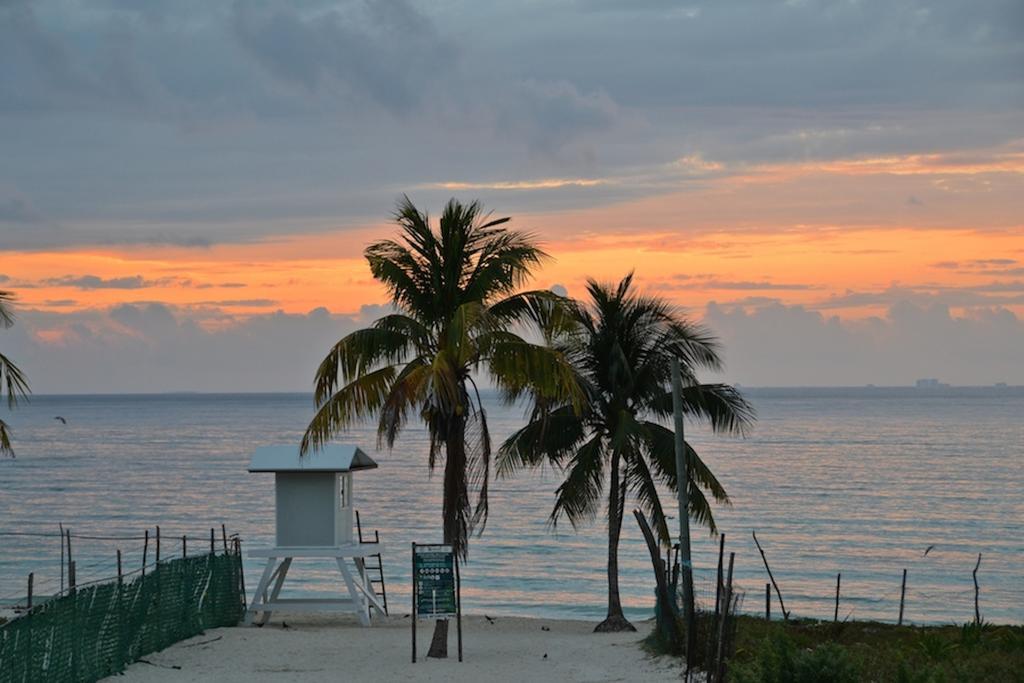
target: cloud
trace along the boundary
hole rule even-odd
[[[316,368],[334,341],[367,322],[362,317],[338,316],[320,307],[306,314],[267,313],[248,316],[231,315],[215,307],[179,308],[153,301],[66,313],[27,309],[20,312],[18,324],[4,334],[4,351],[17,359],[31,381],[34,392],[120,392],[211,391],[310,391]]]
[[[261,10],[251,3],[236,2],[233,7],[233,29],[240,43],[276,78],[287,85],[297,85],[311,94],[341,88],[344,95],[364,96],[393,113],[406,113],[418,103],[426,89],[438,74],[451,68],[455,52],[454,44],[440,37],[429,19],[406,1],[369,0],[364,3],[341,3],[338,8],[306,14],[289,3],[272,3],[273,10]]]
[[[677,280],[682,280],[686,282],[658,282],[651,285],[652,289],[667,290],[719,290],[726,291],[731,290],[742,291],[746,290],[765,291],[777,290],[782,291],[799,291],[819,289],[820,286],[807,283],[782,283],[766,281],[741,281],[725,280],[703,276],[694,276],[686,274],[677,274],[672,277]]]
[[[110,289],[139,289],[157,286],[165,282],[148,280],[139,275],[111,278],[104,278],[93,275],[72,276],[72,275],[45,279],[40,283],[47,286],[64,287],[72,287],[83,290]]]
[[[892,304],[885,316],[846,321],[807,308],[771,302],[752,308],[709,303],[703,320],[721,339],[726,356],[728,378],[753,386],[907,385],[922,377],[938,377],[949,383],[974,385],[1001,382],[1024,385],[1024,322],[1004,307],[981,307],[955,317],[947,305],[936,303],[925,305],[904,301]]]

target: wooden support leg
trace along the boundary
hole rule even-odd
[[[269,601],[271,604],[278,598],[293,558],[288,557],[283,560],[277,569],[273,588],[270,594]],[[269,610],[265,610],[261,618],[260,625],[266,624],[270,617],[271,613]],[[265,595],[264,597],[265,602],[267,602]]]
[[[249,626],[253,620],[257,605],[266,600],[266,590],[274,572],[277,558],[269,557],[256,589],[253,595],[253,599],[249,609],[245,613],[244,623]]]
[[[338,557],[336,561],[351,596],[353,603],[356,607],[360,623],[364,626],[369,626],[370,622],[369,609],[367,600],[365,596],[357,587],[351,573],[345,563],[344,558]]]

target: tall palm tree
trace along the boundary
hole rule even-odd
[[[2,353],[0,353],[0,397],[6,392],[8,408],[13,408],[20,398],[27,397],[29,390],[27,381],[20,369]],[[0,291],[0,327],[9,328],[14,325],[14,317],[11,308],[14,297],[12,293],[5,291]],[[0,418],[0,455],[6,455],[14,457],[14,451],[10,439],[10,429],[6,423]]]
[[[373,276],[386,286],[396,312],[374,322],[371,327],[349,334],[334,345],[317,370],[315,386],[316,411],[302,439],[301,452],[314,451],[337,434],[364,419],[378,417],[378,442],[391,448],[412,413],[419,416],[429,429],[429,468],[443,462],[443,540],[465,557],[469,535],[482,530],[487,518],[491,447],[487,418],[473,375],[486,372],[510,402],[525,392],[571,404],[579,393],[571,367],[557,350],[527,341],[512,330],[528,322],[551,326],[561,298],[545,291],[519,291],[545,256],[530,235],[505,228],[509,218],[492,219],[477,202],[463,205],[452,198],[445,206],[435,232],[428,217],[403,196],[394,215],[400,230],[399,239],[374,242],[364,251]],[[428,656],[445,657],[447,652],[447,622],[438,622]]]
[[[677,484],[673,431],[662,424],[672,415],[671,360],[679,359],[684,378],[684,410],[690,417],[708,422],[715,432],[741,433],[754,421],[753,409],[733,387],[721,384],[700,384],[694,372],[700,368],[716,370],[722,366],[716,341],[705,330],[690,323],[663,299],[639,295],[632,290],[632,272],[615,287],[588,281],[589,302],[574,305],[575,326],[551,337],[551,346],[570,360],[587,397],[581,410],[565,402],[534,395],[531,421],[507,439],[498,453],[499,475],[547,462],[564,471],[565,480],[557,489],[551,524],[565,518],[575,527],[595,517],[607,489],[608,557],[608,605],[606,618],[595,631],[635,630],[623,614],[618,585],[618,548],[627,496],[631,493],[652,520],[662,543],[670,545],[670,535],[658,493],[658,484],[675,491]],[[716,526],[706,492],[718,503],[729,504],[726,491],[693,449],[687,444],[691,475],[688,488],[690,517],[715,532]]]

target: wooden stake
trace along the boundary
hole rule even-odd
[[[64,587],[65,569],[65,559],[64,536],[64,531],[62,523],[59,523],[60,535],[61,560],[60,575],[60,590],[63,595],[65,585]]]
[[[766,582],[765,587],[765,609],[766,621],[771,621],[771,584]]]
[[[68,568],[68,577],[69,593],[75,593],[76,588],[76,563],[70,560]]]
[[[221,526],[224,552],[226,555],[228,552],[228,541],[226,531],[226,527],[223,523]]]
[[[146,528],[144,536],[144,545],[142,559],[142,567],[141,572],[143,577],[145,575],[145,571],[147,559],[148,552],[149,536],[149,530]]]
[[[906,585],[907,569],[904,569],[901,587],[901,592],[898,625],[902,625],[904,611],[905,589]]]
[[[122,553],[120,549],[117,549],[116,553],[117,559],[117,570],[118,584],[122,583],[123,578],[122,569]]]
[[[769,566],[764,552],[760,545],[756,536],[756,532],[752,531],[753,538],[761,555],[765,567],[769,576],[771,583],[774,587],[780,604],[780,608],[783,614],[784,620],[788,622],[789,613],[785,608],[783,599],[777,583],[774,578]]]
[[[720,543],[717,570],[716,593],[716,612],[719,611],[719,607],[723,586],[724,577],[723,574],[723,568],[725,535],[723,532],[720,536]]]
[[[71,532],[70,528],[66,530],[67,561],[70,573],[70,568],[72,561],[72,551],[71,536]],[[69,579],[69,585],[70,583],[70,577]]]
[[[187,539],[186,535],[182,535],[182,556],[183,558],[187,557]]]
[[[156,535],[155,558],[156,564],[160,564],[161,546],[161,539],[160,528],[158,524],[156,527]]]
[[[30,572],[28,576],[27,589],[27,609],[31,611],[33,604],[33,593],[34,573]]]
[[[244,577],[244,565],[241,552],[241,540],[236,537],[234,541],[235,552],[238,558],[239,578],[240,590],[242,598],[243,608],[247,607],[247,602]]]
[[[834,621],[837,622],[840,597],[841,573],[837,573],[837,578],[835,598]]]
[[[211,555],[215,553],[215,532],[214,528],[210,528],[210,553]]]
[[[975,623],[979,625],[981,621],[979,605],[979,586],[977,578],[977,574],[982,557],[982,553],[979,553],[975,567],[972,574],[974,585],[974,595],[975,617]]]
[[[727,580],[724,593],[724,601],[722,618],[719,624],[718,643],[718,649],[715,663],[716,667],[716,673],[715,680],[720,681],[724,680],[724,654],[726,626],[732,601],[732,587],[733,569],[735,553],[731,551],[728,569]]]

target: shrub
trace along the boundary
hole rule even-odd
[[[846,649],[835,643],[825,643],[813,649],[800,650],[786,634],[776,631],[762,642],[754,658],[747,664],[734,664],[730,670],[732,678],[739,683],[856,683],[860,680],[858,667]]]

